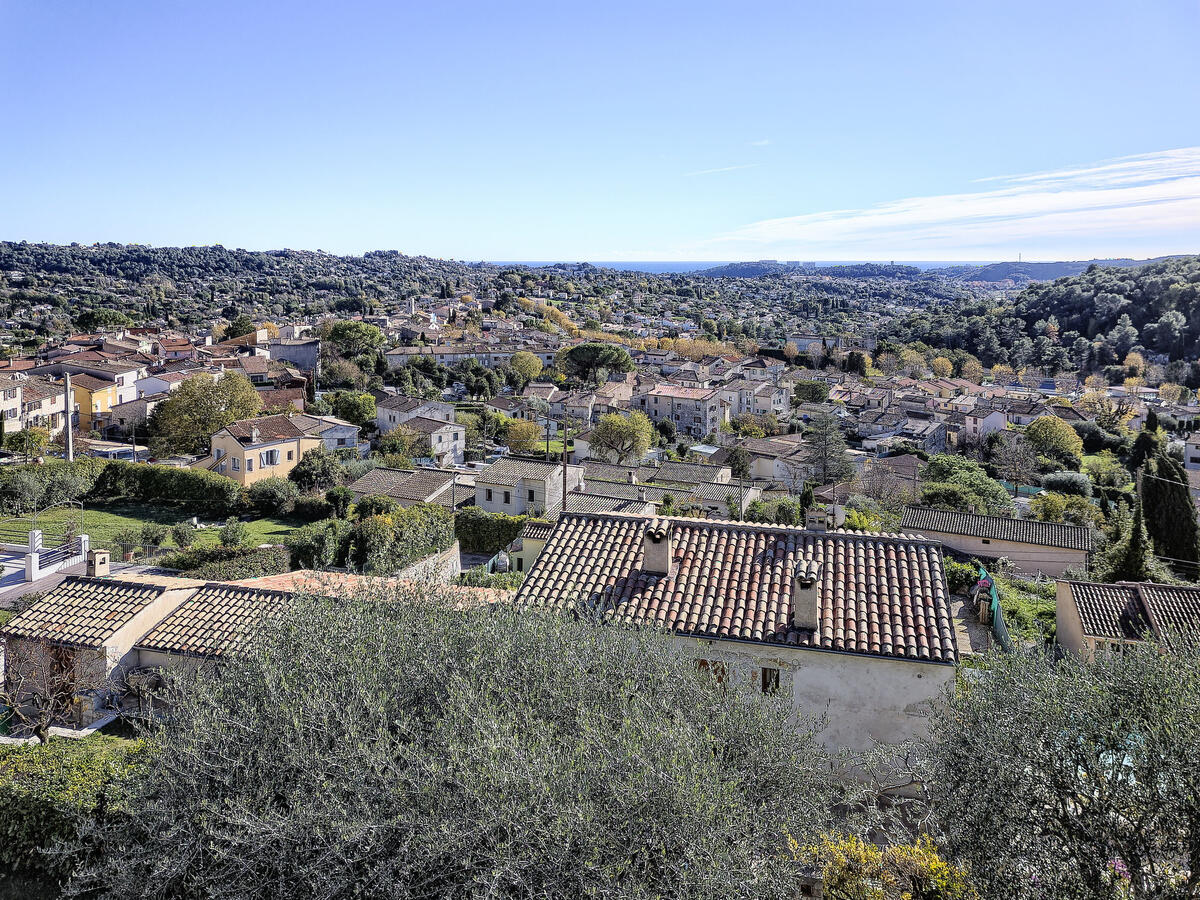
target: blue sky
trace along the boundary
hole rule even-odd
[[[1200,2],[816,3],[522,3],[0,2],[0,65],[6,121],[0,147],[0,239],[285,247],[347,252],[381,249],[464,259],[582,260],[733,259],[1056,259],[1200,252]]]

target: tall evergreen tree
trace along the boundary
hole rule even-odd
[[[1154,549],[1144,523],[1142,505],[1138,504],[1135,510],[1133,521],[1128,538],[1118,545],[1110,561],[1111,568],[1107,574],[1107,581],[1130,581],[1141,582],[1154,580]]]
[[[824,485],[844,480],[852,474],[853,466],[847,454],[847,445],[839,422],[831,413],[822,412],[812,416],[801,452],[801,459],[809,468],[812,476],[819,484]]]
[[[1162,452],[1161,447],[1159,452],[1147,461],[1140,478],[1141,508],[1144,512],[1147,531],[1160,557],[1181,577],[1195,580],[1200,573],[1200,528],[1185,471],[1178,461]]]

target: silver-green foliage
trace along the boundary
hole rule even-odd
[[[1200,653],[1193,642],[1176,640],[1173,653],[1149,645],[1089,661],[1071,657],[1055,663],[1040,652],[993,656],[962,679],[949,704],[935,712],[927,755],[934,816],[942,846],[970,869],[985,896],[1016,898],[1186,898],[1200,894]]]
[[[797,722],[786,701],[723,690],[696,669],[686,650],[660,634],[592,624],[564,615],[508,607],[463,609],[426,586],[351,601],[308,598],[220,671],[178,681],[173,720],[153,739],[149,767],[127,786],[129,815],[91,835],[103,855],[98,867],[76,885],[110,897],[301,898],[570,897],[792,897],[796,889],[788,835],[805,845],[827,826],[839,792],[835,761],[819,749],[810,723]]]

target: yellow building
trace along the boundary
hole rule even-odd
[[[103,380],[87,374],[72,375],[71,383],[73,398],[78,416],[78,426],[82,431],[102,430],[111,420],[111,408],[120,402],[119,395],[121,385],[116,382]]]
[[[238,421],[212,435],[210,455],[196,463],[195,467],[206,468],[231,478],[243,485],[249,485],[261,480],[274,477],[286,478],[307,451],[323,444],[321,436],[307,434],[285,414]]]

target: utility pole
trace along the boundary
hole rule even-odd
[[[66,458],[69,463],[74,460],[73,427],[74,410],[73,395],[71,384],[71,376],[68,371],[64,377],[64,394],[65,428],[65,443]]]

